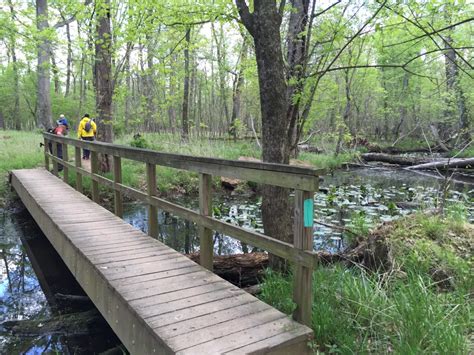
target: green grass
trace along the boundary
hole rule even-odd
[[[15,169],[33,168],[40,166],[44,161],[43,148],[40,148],[39,143],[43,141],[42,136],[37,132],[0,131],[0,207],[4,204],[6,195],[8,190],[8,172]]]
[[[420,214],[395,223],[388,236],[396,267],[391,273],[371,273],[357,267],[347,268],[341,265],[319,266],[313,273],[313,294],[312,325],[315,335],[315,346],[320,352],[345,354],[376,353],[416,354],[421,353],[454,354],[469,354],[469,337],[472,333],[472,291],[474,287],[472,271],[472,247],[474,235],[474,227],[451,216],[444,218]],[[295,306],[292,301],[292,277],[268,272],[262,285],[261,299],[290,315]],[[440,290],[438,282],[433,279],[430,272],[434,267],[445,271],[453,280],[453,288]],[[443,233],[432,233],[435,227],[443,226]]]

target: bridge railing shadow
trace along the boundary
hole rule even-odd
[[[55,135],[43,132],[45,167],[49,171],[51,162],[53,167],[52,172],[57,176],[62,165],[64,182],[69,183],[70,173],[74,173],[76,178],[75,188],[83,194],[82,176],[88,176],[92,182],[92,199],[99,204],[99,183],[114,190],[114,211],[117,216],[123,217],[123,194],[147,204],[149,209],[148,232],[150,236],[156,237],[158,233],[158,208],[195,223],[199,226],[200,248],[200,265],[212,271],[213,264],[213,250],[212,231],[220,232],[285,259],[294,264],[294,282],[293,299],[297,306],[292,318],[306,325],[311,325],[312,289],[312,271],[318,261],[317,254],[313,252],[313,242],[314,194],[318,189],[319,177],[325,171],[302,167],[260,162],[228,160],[167,153],[101,142],[89,142]],[[294,231],[293,244],[216,219],[212,217],[211,176],[220,176],[287,188],[295,190]],[[195,172],[199,174],[199,213],[156,196],[156,165]],[[147,192],[122,184],[121,158],[146,163]],[[109,179],[99,174],[99,154],[106,154],[113,157],[113,179]],[[82,167],[81,149],[87,149],[91,151],[90,171]],[[69,162],[68,146],[74,148],[74,163]],[[58,145],[62,151],[62,158],[58,158]],[[52,154],[48,149],[51,142]]]

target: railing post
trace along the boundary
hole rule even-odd
[[[157,208],[151,204],[151,199],[148,204],[148,234],[152,237],[156,238],[158,235],[158,221]],[[156,183],[156,165],[149,163],[146,164],[147,186],[147,191],[149,198],[156,195],[157,188]]]
[[[53,167],[53,171],[52,171],[55,176],[58,176],[58,165],[57,161],[53,158],[52,161]],[[53,157],[57,157],[57,153],[58,151],[57,146],[57,142],[53,141],[52,142],[52,153]]]
[[[295,190],[295,197],[294,233],[294,248],[302,250],[313,250],[313,227],[314,205],[314,192],[310,191]],[[293,299],[296,304],[296,308],[293,314],[293,318],[297,321],[306,325],[311,326],[312,316],[312,269],[305,266],[295,265],[294,282]]]
[[[68,147],[66,143],[61,143],[62,145],[62,158],[65,163],[69,162],[68,161]],[[62,164],[63,166],[63,181],[66,183],[68,183],[69,177],[69,169],[67,165],[66,164]]]
[[[44,150],[45,168],[48,172],[49,170],[49,155],[48,157],[49,151],[49,142],[47,138],[44,138]]]
[[[200,249],[200,265],[212,271],[213,269],[213,247],[212,230],[199,225]],[[212,214],[211,182],[211,175],[202,173],[200,173],[199,196],[199,200],[200,214],[204,216],[208,216]]]
[[[94,176],[94,174],[98,174],[98,164],[99,166],[98,157],[98,153],[95,151],[90,150],[90,154],[91,168],[91,172]],[[99,203],[99,186],[98,181],[97,181],[92,178],[92,198],[94,202]]]
[[[123,218],[123,202],[122,195],[118,188],[117,184],[122,183],[121,157],[117,156],[113,156],[113,167],[114,189],[114,208],[115,214],[119,217]]]
[[[76,168],[81,168],[82,164],[81,157],[81,148],[79,147],[75,147],[75,164]],[[81,193],[83,193],[82,175],[81,172],[77,171],[76,172],[76,190]]]

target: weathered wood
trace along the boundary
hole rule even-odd
[[[200,248],[200,265],[212,271],[213,267],[213,245],[212,230],[203,226],[199,226]],[[211,178],[211,176],[207,174],[200,174],[199,191],[199,198],[200,214],[203,216],[212,216]]]
[[[116,184],[122,183],[122,177],[121,158],[118,156],[114,156],[113,159],[113,168],[114,186],[115,184],[114,191],[114,208],[115,214],[119,217],[123,217],[123,200],[121,192],[116,188]]]
[[[81,172],[78,170],[76,170],[76,189],[78,192],[83,193],[83,189],[82,176]],[[81,168],[82,161],[81,160],[81,150],[79,147],[75,147],[75,167],[77,168]]]
[[[63,181],[66,183],[68,183],[69,179],[69,170],[67,165],[62,164],[63,166]],[[69,158],[68,155],[68,147],[66,143],[62,143],[62,147],[63,159],[66,163],[67,162]]]
[[[95,151],[91,151],[90,154],[91,168],[91,172],[92,176],[97,176],[99,168],[99,166],[98,153]],[[93,179],[92,182],[92,200],[98,204],[100,199],[99,194],[99,185],[97,181],[98,180]]]
[[[156,206],[151,203],[151,198],[157,194],[156,173],[156,166],[153,164],[147,163],[146,168],[147,183],[148,207],[148,234],[152,237],[158,237],[158,214]]]
[[[158,165],[165,166],[218,176],[223,176],[283,187],[296,188],[306,190],[316,190],[316,186],[318,182],[318,176],[326,171],[322,169],[312,169],[282,164],[265,163],[259,162],[230,160],[189,156],[169,153],[158,152],[146,149],[142,149],[98,142],[81,141],[65,137],[61,137],[45,133],[44,136],[53,141],[62,142],[78,147],[89,149],[100,153],[113,155],[132,160]]]
[[[49,141],[45,136],[44,141],[44,158],[45,168],[48,172],[49,170]]]
[[[56,159],[55,159],[53,159],[53,169],[52,173],[56,176],[58,176],[58,163]],[[52,155],[56,158],[58,153],[57,145],[54,141],[52,144]]]
[[[301,250],[313,250],[313,223],[314,213],[311,212],[310,224],[304,217],[309,212],[304,210],[309,208],[313,212],[314,196],[314,192],[306,191],[296,190],[295,194],[294,237],[294,247]],[[312,314],[312,268],[296,264],[295,269],[294,280],[293,299],[296,304],[296,308],[293,315],[294,319],[306,325],[311,326]],[[308,206],[306,201],[311,202],[311,207]]]

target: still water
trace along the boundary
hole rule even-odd
[[[7,320],[29,320],[48,319],[93,309],[91,304],[58,304],[54,295],[58,293],[70,295],[83,295],[83,292],[26,210],[19,206],[0,210],[0,323]],[[402,170],[393,170],[373,168],[337,172],[330,176],[325,176],[319,192],[315,196],[315,221],[328,225],[336,225],[354,229],[367,228],[379,222],[395,219],[422,208],[432,208],[440,205],[440,190],[445,181],[440,177],[433,177]],[[85,354],[100,353],[120,344],[103,319],[98,317],[93,324],[87,324],[71,334],[63,329],[53,332],[32,331],[19,335],[13,335],[6,329],[0,328],[0,354],[35,354],[46,353]],[[262,223],[260,211],[261,200],[254,196],[234,196],[230,195],[215,197],[213,201],[213,213],[215,217],[243,227],[262,232]],[[164,212],[159,212],[159,239],[174,249],[186,253],[198,252],[199,244],[196,225]],[[467,208],[468,219],[474,223],[474,177],[459,176],[460,183],[453,184],[445,197],[448,204],[456,206],[461,200]],[[320,224],[315,224],[313,244],[315,250],[339,251],[348,244],[341,232]],[[255,249],[220,233],[214,233],[214,252],[219,255],[248,252]],[[147,231],[147,208],[140,204],[129,203],[125,207],[124,219],[140,230]],[[195,199],[177,198],[175,202],[192,209],[198,209]],[[40,322],[36,327],[44,326]]]

